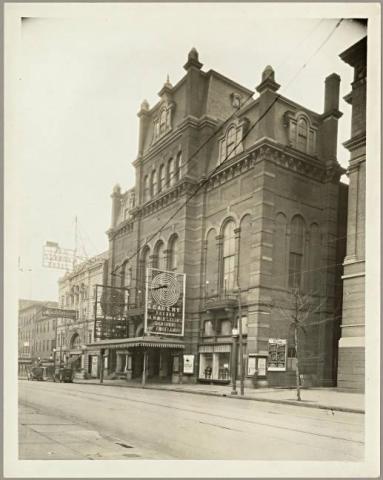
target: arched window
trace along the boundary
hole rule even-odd
[[[165,132],[166,128],[166,121],[167,113],[165,109],[163,109],[160,115],[160,132],[161,134]]]
[[[145,247],[142,253],[141,261],[140,276],[140,290],[145,293],[146,282],[146,278],[147,268],[149,267],[150,263],[150,251],[149,247]]]
[[[151,196],[154,197],[157,193],[157,174],[156,170],[153,170],[151,174]]]
[[[160,269],[161,270],[166,270],[166,265],[165,246],[164,244],[161,240],[156,246],[155,252],[156,264],[156,268]]]
[[[74,349],[80,348],[81,346],[81,339],[79,335],[79,334],[75,333],[71,340],[70,347]]]
[[[226,131],[225,136],[221,140],[220,145],[219,164],[227,160],[232,158],[243,151],[242,140],[242,126],[230,125]]]
[[[174,160],[171,158],[168,163],[168,182],[169,186],[173,186],[175,184],[176,180],[175,175],[175,171]]]
[[[131,268],[129,268],[129,264],[128,261],[125,261],[122,266],[120,272],[120,285],[122,288],[126,287],[130,287],[131,283]]]
[[[235,225],[234,221],[230,221],[224,226],[223,237],[223,254],[222,277],[223,281],[222,283],[224,291],[229,291],[234,289],[235,283],[235,235],[234,231],[235,229]]]
[[[299,216],[295,216],[292,220],[291,225],[290,250],[289,255],[289,287],[291,288],[300,289],[302,285],[303,256],[304,254],[304,223],[303,218]]]
[[[179,259],[179,240],[177,236],[173,236],[169,243],[169,267],[168,267],[170,271],[176,271],[178,267]]]
[[[300,118],[298,121],[297,126],[297,149],[298,149],[305,152],[307,151],[308,133],[308,127],[307,122],[304,118]]]
[[[150,198],[150,193],[149,176],[147,175],[145,175],[144,180],[144,192],[143,199],[144,197],[144,202],[148,201]]]
[[[204,322],[204,335],[207,336],[212,336],[214,335],[214,331],[213,324],[211,320],[208,320]]]
[[[175,179],[176,181],[180,180],[181,176],[182,160],[182,151],[178,152],[176,159],[176,164]]]
[[[165,169],[164,165],[161,165],[159,171],[159,192],[163,191],[165,187]]]

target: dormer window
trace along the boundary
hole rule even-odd
[[[237,124],[232,124],[227,128],[224,136],[220,139],[219,150],[219,165],[225,161],[230,159],[243,152],[242,135],[243,137],[243,122]]]
[[[285,121],[285,125],[288,129],[288,141],[290,146],[294,148],[310,155],[315,155],[316,151],[316,133],[317,129],[313,126],[311,120],[307,114],[303,112],[299,112],[295,114],[292,112],[286,112],[284,117]]]
[[[297,125],[297,149],[304,151],[306,151],[307,147],[308,131],[308,126],[306,121],[304,118],[300,118]]]
[[[153,120],[153,141],[157,140],[167,133],[167,132],[171,130],[172,118],[172,112],[174,105],[173,103],[163,103],[163,104],[159,111],[157,116]]]

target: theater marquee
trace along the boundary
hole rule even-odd
[[[146,296],[145,321],[145,333],[150,334],[178,336],[184,336],[185,294],[185,274],[165,271],[153,268],[147,269]]]

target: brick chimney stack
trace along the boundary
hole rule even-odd
[[[337,161],[337,148],[338,126],[338,121],[342,114],[339,110],[339,102],[340,80],[340,76],[334,73],[326,77],[325,84],[324,113],[322,115],[322,137],[324,140],[322,143],[322,156],[328,166]]]
[[[111,228],[115,227],[117,222],[118,216],[120,212],[121,206],[121,199],[122,197],[121,192],[121,188],[119,184],[116,184],[113,189],[113,191],[111,195],[112,201],[112,213]]]

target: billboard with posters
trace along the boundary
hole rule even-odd
[[[145,334],[172,336],[184,336],[185,297],[185,274],[181,273],[165,271],[154,268],[147,268],[146,294],[145,311]]]

